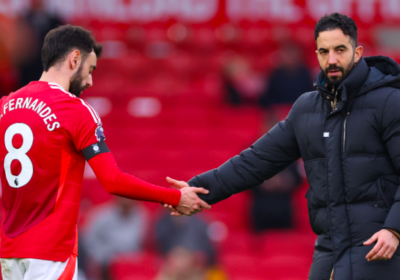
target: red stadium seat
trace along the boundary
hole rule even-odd
[[[112,279],[125,280],[143,280],[154,279],[161,264],[159,258],[155,255],[151,253],[147,252],[148,253],[131,254],[121,255],[113,259],[113,260],[110,266],[111,275]]]

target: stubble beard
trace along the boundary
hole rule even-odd
[[[78,97],[80,97],[81,93],[87,88],[86,86],[82,86],[82,80],[83,82],[82,73],[83,65],[81,65],[77,72],[73,75],[71,79],[70,84],[69,92],[73,94]]]
[[[324,70],[320,69],[324,72],[326,79],[327,77],[327,87],[330,89],[334,88],[336,89],[348,76],[354,67],[355,63],[354,64],[355,59],[354,55],[352,59],[352,60],[346,68],[341,67],[336,65],[332,65],[328,67]],[[342,73],[341,77],[329,77],[328,75],[330,70],[338,70]]]

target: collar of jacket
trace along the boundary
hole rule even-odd
[[[370,70],[366,62],[362,56],[359,61],[354,67],[346,78],[339,86],[336,90],[340,93],[342,101],[346,101],[348,97],[352,95],[360,89],[366,80],[368,76]],[[321,83],[325,78],[323,71],[320,71],[316,78],[313,85],[317,88],[320,93],[327,97],[334,98],[334,95]]]

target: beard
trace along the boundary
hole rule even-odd
[[[345,80],[352,70],[355,64],[354,61],[354,55],[351,61],[348,66],[344,68],[340,66],[336,65],[331,65],[323,70],[322,68],[320,69],[324,72],[326,79],[327,77],[327,87],[330,88],[336,88]],[[339,77],[335,76],[331,77],[328,76],[329,72],[329,71],[334,70],[339,71],[343,74]]]
[[[78,70],[72,77],[70,83],[70,85],[69,92],[80,98],[81,92],[87,89],[87,86],[83,86],[82,84],[83,80],[82,76],[82,72],[83,64]]]

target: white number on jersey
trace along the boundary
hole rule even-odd
[[[6,131],[5,136],[5,145],[8,152],[4,160],[4,167],[7,180],[9,185],[14,188],[19,188],[27,184],[31,180],[33,173],[33,165],[31,159],[25,154],[31,149],[33,142],[33,134],[31,129],[28,125],[21,123],[15,123],[9,127]],[[13,160],[18,160],[21,164],[22,168],[20,174],[16,176],[11,173],[11,164]],[[13,137],[17,134],[22,135],[23,142],[21,147],[17,149],[13,147],[12,141]]]

